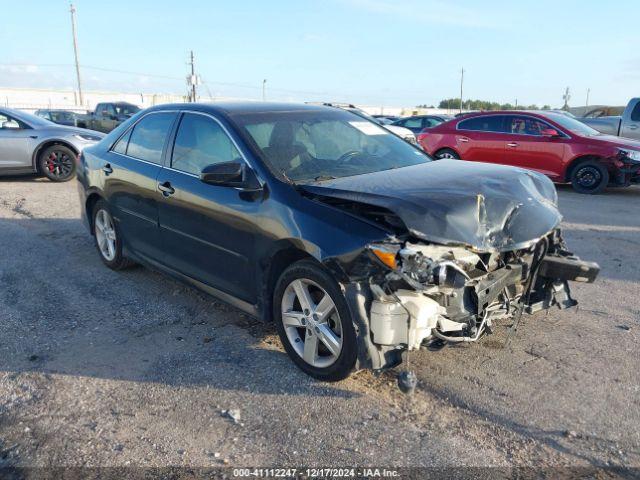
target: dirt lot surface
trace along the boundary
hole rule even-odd
[[[321,384],[299,372],[285,355],[273,327],[259,323],[216,300],[141,267],[114,273],[102,265],[91,238],[80,222],[75,180],[64,185],[31,178],[0,179],[0,466],[301,466],[373,465],[378,466],[623,466],[640,467],[640,354],[640,268],[640,188],[612,190],[601,196],[580,196],[561,186],[560,201],[567,244],[583,258],[599,262],[603,272],[595,285],[574,285],[574,296],[581,302],[578,311],[551,311],[526,318],[506,349],[504,329],[476,344],[414,353],[410,359],[420,379],[416,395],[406,398],[395,388],[395,371],[376,376],[365,371],[337,384]]]

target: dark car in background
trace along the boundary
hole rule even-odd
[[[412,116],[395,121],[392,125],[406,128],[417,134],[421,132],[425,129],[434,127],[453,118],[452,116],[444,115],[421,115],[417,116]]]
[[[565,115],[546,111],[499,111],[469,114],[425,131],[418,136],[418,140],[426,152],[440,159],[445,158],[510,165],[538,171],[557,183],[571,183],[576,192],[594,194],[602,191],[608,186],[626,186],[640,182],[640,141],[602,134],[578,120]]]
[[[57,124],[61,125],[77,127],[78,125],[78,120],[82,115],[75,112],[70,111],[61,109],[39,109],[34,112],[34,115]]]
[[[570,296],[568,280],[593,282],[599,268],[569,254],[560,234],[556,192],[552,182],[538,173],[503,166],[452,161],[433,161],[423,152],[377,124],[345,110],[323,106],[254,103],[182,104],[158,106],[141,112],[109,134],[100,144],[84,150],[77,169],[82,212],[103,262],[114,271],[140,262],[214,295],[252,315],[274,321],[286,352],[303,371],[324,381],[344,378],[355,368],[383,369],[400,363],[403,351],[417,349],[432,342],[472,342],[480,339],[497,319],[557,306],[563,308],[577,304]]]
[[[77,126],[106,133],[111,131],[123,122],[141,110],[139,107],[130,103],[124,102],[105,102],[97,104],[94,112],[90,112],[85,115],[80,115],[77,120]]]

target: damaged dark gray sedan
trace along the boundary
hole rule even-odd
[[[160,106],[141,112],[114,130],[100,144],[84,150],[78,170],[79,190],[85,218],[103,263],[116,270],[138,263],[168,273],[251,314],[275,322],[286,351],[303,371],[321,380],[341,380],[356,368],[384,369],[401,363],[404,352],[446,342],[474,342],[489,332],[499,318],[515,324],[521,315],[556,306],[563,308],[575,305],[567,281],[593,282],[599,271],[597,264],[582,261],[567,250],[560,233],[556,191],[550,180],[540,174],[511,167],[446,160],[436,161],[382,127],[346,111],[311,105],[249,103],[245,104],[181,104]]]

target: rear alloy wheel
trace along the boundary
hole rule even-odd
[[[347,377],[354,367],[357,353],[355,332],[344,296],[334,279],[318,266],[307,260],[295,264],[285,271],[278,282],[274,296],[274,315],[281,340],[291,359],[306,373],[321,380],[336,381]]]
[[[453,150],[449,149],[442,149],[435,154],[435,158],[438,159],[455,159],[459,160],[460,156]]]
[[[609,174],[607,168],[596,161],[587,161],[576,166],[571,175],[571,182],[573,187],[576,192],[584,194],[594,194],[601,193],[607,187],[609,180]]]
[[[61,145],[54,145],[44,150],[40,155],[39,160],[39,168],[41,173],[51,180],[57,182],[62,182],[67,181],[74,177],[76,168],[76,155],[72,150],[65,146]]]
[[[93,231],[97,248],[103,263],[113,270],[120,270],[128,267],[134,264],[134,263],[122,255],[122,242],[117,225],[112,216],[106,202],[101,200],[96,203],[93,212]]]

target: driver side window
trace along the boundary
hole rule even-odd
[[[177,170],[192,174],[199,175],[203,168],[213,164],[236,161],[242,158],[240,153],[226,133],[218,123],[205,115],[185,113],[181,121],[177,132],[172,155],[171,167]]]
[[[12,130],[23,129],[28,128],[27,125],[17,119],[6,114],[0,114],[0,129],[5,130]]]

